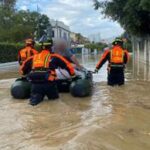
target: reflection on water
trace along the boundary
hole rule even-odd
[[[81,62],[84,66],[90,70],[94,71],[95,67],[98,62],[100,58],[100,56],[98,55],[85,55],[87,56],[82,56]],[[94,82],[108,81],[107,80],[107,68],[106,70],[107,66],[107,62],[102,69],[101,67],[101,71],[100,69],[99,74],[93,74],[94,78]]]
[[[107,63],[99,72],[99,74],[94,74],[94,81],[95,81],[93,93],[92,97],[82,98],[75,98],[67,94],[60,94],[60,99],[55,101],[50,101],[46,100],[35,108],[29,105],[27,100],[14,100],[9,93],[9,88],[15,79],[0,80],[0,134],[0,149],[5,150],[150,150],[150,116],[148,115],[150,112],[150,105],[149,101],[150,93],[149,80],[148,76],[149,70],[144,67],[146,66],[132,63],[132,59],[126,70],[126,85],[121,87],[110,87],[106,85],[107,75],[106,69],[107,67]],[[82,64],[90,70],[93,70],[100,56],[87,56],[79,56]],[[0,78],[2,79],[18,77],[14,69],[9,72],[7,71],[0,71]]]
[[[150,68],[149,64],[144,64],[138,61],[138,59],[132,59],[132,54],[130,60],[130,61],[128,65],[127,64],[126,73],[126,80],[133,81],[133,80],[150,81]],[[100,60],[100,55],[79,55],[77,56],[81,64],[83,64],[83,66],[89,70],[94,71],[95,67],[98,62],[99,58]],[[19,76],[18,70],[18,66],[15,67],[14,64],[13,66],[1,67],[0,68],[0,79],[4,79],[15,78]],[[94,81],[97,82],[107,81],[107,62],[101,69],[99,72],[99,74],[94,74]]]

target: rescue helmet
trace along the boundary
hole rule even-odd
[[[49,38],[50,39],[46,39],[48,40],[42,42],[41,45],[44,46],[51,46],[52,48],[53,44],[53,40]]]
[[[25,44],[28,45],[34,45],[35,43],[35,41],[33,39],[29,38],[25,40]]]
[[[53,40],[45,35],[43,35],[39,41],[39,44],[42,46],[53,46]]]
[[[39,41],[39,45],[40,45],[42,49],[47,49],[51,50],[51,48],[53,45],[53,40],[45,35],[43,36],[42,37]]]
[[[116,46],[114,45],[118,45],[122,46],[123,44],[123,40],[121,38],[116,38],[112,43],[112,45]]]

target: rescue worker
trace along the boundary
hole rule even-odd
[[[67,48],[67,42],[63,39],[56,39],[55,42],[54,49],[54,53],[60,54],[60,55],[64,57],[68,60],[74,64],[75,64],[75,67],[79,69],[82,69],[83,68],[80,64],[75,55],[68,49]]]
[[[34,49],[35,42],[33,41],[35,40],[30,39],[26,39],[25,42],[26,45],[25,48],[20,50],[18,54],[18,61],[21,66],[23,62],[30,57],[38,53],[37,50]]]
[[[27,59],[23,64],[21,68],[21,72],[23,75],[27,75],[27,78],[31,81],[32,85],[31,91],[30,104],[34,106],[35,105],[39,104],[44,98],[44,96],[47,96],[49,100],[50,99],[55,99],[59,98],[59,96],[56,83],[56,74],[55,70],[57,67],[61,67],[66,69],[73,78],[74,76],[74,69],[72,65],[66,59],[61,56],[57,54],[52,54],[51,51],[52,44],[52,40],[47,40],[47,41],[42,43],[42,50],[40,53],[33,56]]]
[[[116,38],[114,42],[112,43],[113,47],[110,49],[105,51],[102,57],[96,66],[95,72],[97,73],[99,69],[103,66],[103,64],[107,61],[109,62],[108,67],[108,85],[114,86],[115,85],[123,85],[124,83],[124,72],[125,66],[127,63],[129,59],[129,56],[128,51],[123,49],[123,41],[121,39],[117,38]]]

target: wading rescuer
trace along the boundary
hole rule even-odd
[[[22,63],[30,57],[38,53],[37,50],[34,49],[35,41],[31,39],[26,39],[25,41],[25,45],[26,45],[24,49],[21,49],[18,54],[18,61],[21,66],[22,64]]]
[[[97,65],[95,71],[97,73],[99,69],[103,66],[103,64],[107,61],[109,62],[108,67],[108,85],[114,86],[115,85],[123,85],[124,83],[124,72],[125,66],[127,63],[129,59],[129,56],[128,51],[123,49],[123,40],[119,38],[116,38],[114,42],[112,43],[113,47],[109,50],[106,50]]]
[[[39,104],[42,100],[43,101],[45,94],[48,98],[49,99],[55,99],[59,98],[59,96],[56,83],[56,74],[55,70],[58,66],[59,67],[66,69],[73,78],[75,73],[73,66],[67,60],[61,56],[57,54],[52,54],[51,52],[52,44],[52,40],[46,40],[46,41],[42,43],[42,51],[38,54],[34,55],[24,62],[20,70],[23,75],[27,75],[27,78],[31,81],[32,85],[31,92],[30,104],[34,106],[35,105]]]

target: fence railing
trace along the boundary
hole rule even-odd
[[[135,61],[140,61],[142,62],[150,65],[150,36],[146,36],[148,37],[136,38],[138,37],[133,37],[132,40],[133,54]]]

